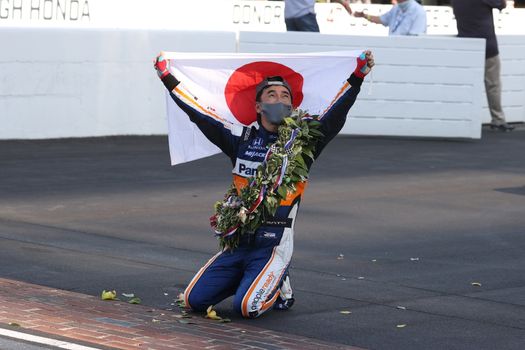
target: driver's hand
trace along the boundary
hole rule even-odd
[[[372,68],[375,64],[373,55],[371,51],[369,50],[365,50],[357,59],[357,65],[353,75],[355,75],[360,78],[364,78],[371,70]]]
[[[169,69],[169,60],[164,57],[163,52],[162,51],[156,58],[154,61],[154,67],[158,75],[161,80],[169,74],[170,74]]]

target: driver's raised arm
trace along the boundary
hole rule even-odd
[[[236,156],[238,143],[240,135],[235,135],[233,131],[235,129],[233,123],[221,117],[214,112],[205,108],[188,92],[177,78],[170,73],[169,68],[169,60],[164,57],[163,52],[156,57],[154,63],[154,67],[159,77],[169,92],[171,97],[175,102],[190,118],[210,141],[222,150],[228,157],[233,158]]]

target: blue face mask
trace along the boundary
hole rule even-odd
[[[398,3],[399,8],[404,12],[407,10],[410,5],[410,4],[412,0],[408,0],[401,3]]]
[[[282,122],[285,117],[289,117],[292,111],[292,106],[281,102],[276,103],[261,103],[262,113],[271,124],[278,125]]]

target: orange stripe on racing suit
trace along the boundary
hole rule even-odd
[[[286,199],[282,200],[280,204],[282,206],[290,206],[297,198],[302,196],[308,184],[308,181],[301,181],[296,184],[296,192],[288,192]],[[234,174],[233,177],[233,182],[237,190],[238,194],[240,194],[241,189],[248,185],[249,181],[249,178],[244,177]]]

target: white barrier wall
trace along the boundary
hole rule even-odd
[[[236,52],[294,52],[321,51],[368,47],[373,49],[378,63],[373,76],[375,81],[370,95],[368,82],[364,84],[363,90],[344,132],[356,134],[461,137],[479,138],[481,119],[488,121],[488,112],[481,109],[486,102],[482,83],[483,53],[483,40],[446,37],[365,37],[300,33],[260,33],[240,32],[238,39],[235,32],[219,32],[91,29],[35,28],[0,28],[0,139],[26,139],[141,134],[142,135],[167,133],[163,86],[159,83],[153,70],[151,60],[160,50],[181,51]],[[503,64],[504,108],[510,121],[525,121],[525,36],[499,37]]]
[[[351,134],[479,138],[481,133],[481,115],[485,43],[484,39],[467,39],[428,37],[371,37],[327,35],[321,36],[311,33],[275,33],[241,32],[239,38],[239,52],[308,52],[371,48],[376,58],[376,67],[372,76],[367,78],[357,101],[342,132]]]
[[[2,47],[0,54],[0,139],[30,139],[138,134],[142,135],[167,133],[164,87],[159,81],[153,68],[152,60],[160,50],[181,51],[192,51],[235,52],[235,32],[203,32],[126,30],[62,29],[44,29],[0,28],[0,40]]]
[[[377,37],[354,37],[297,33],[284,33],[283,2],[246,0],[153,0],[146,2],[120,0],[0,0],[0,139],[93,136],[124,134],[162,134],[166,132],[165,114],[162,87],[155,78],[150,60],[159,50],[233,52],[240,47],[244,50],[293,52],[361,47],[372,47],[379,61],[374,74],[376,82],[370,96],[366,85],[345,132],[367,134],[461,137],[479,137],[479,125],[473,126],[475,120],[490,121],[483,88],[479,89],[479,76],[474,77],[473,72],[479,69],[479,60],[470,58],[478,46],[461,39],[445,38],[386,38],[386,27],[352,17],[338,4],[316,4],[317,17],[322,33],[373,35]],[[525,9],[513,9],[510,3],[506,11],[494,11],[502,62],[503,106],[509,122],[525,122],[525,28],[522,24],[525,14]],[[429,34],[455,35],[456,27],[451,8],[439,6],[426,6]],[[390,10],[392,6],[354,4],[351,8],[377,14]],[[237,41],[235,30],[259,30],[267,33],[241,33],[241,42]],[[449,61],[456,53],[464,61],[459,65]],[[455,80],[451,83],[446,72],[452,72]],[[477,115],[473,112],[477,106],[481,109]]]

